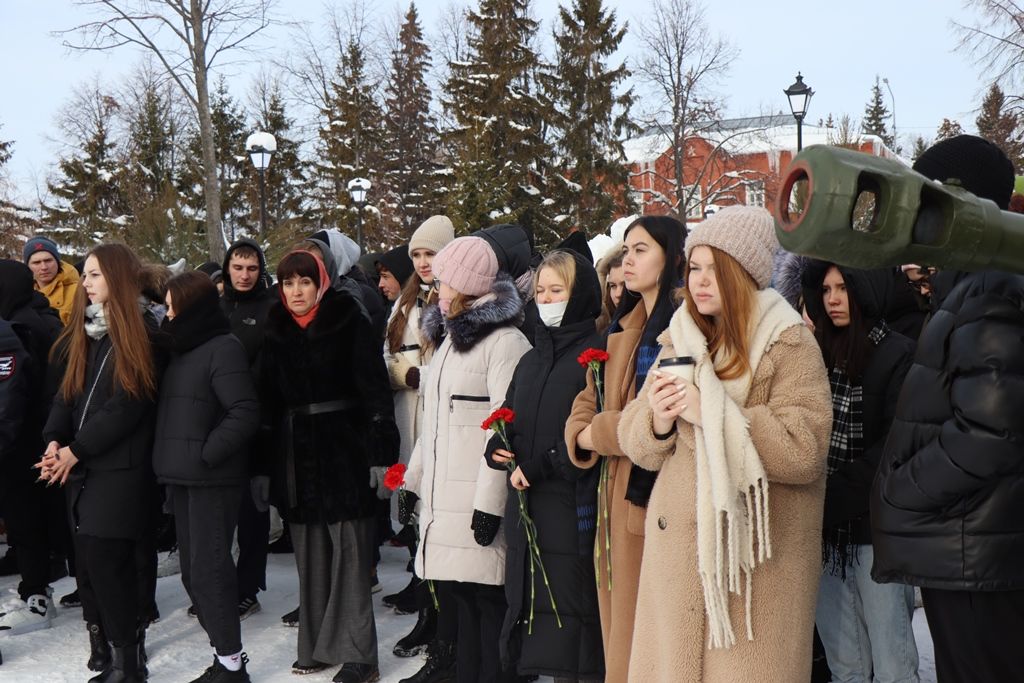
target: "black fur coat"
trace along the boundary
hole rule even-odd
[[[394,465],[398,456],[399,434],[394,421],[392,395],[382,352],[382,340],[377,339],[367,318],[348,294],[327,290],[313,322],[303,331],[279,300],[269,311],[263,350],[262,392],[266,421],[277,437],[272,470],[272,499],[286,521],[297,523],[333,523],[374,516],[376,497],[369,485],[369,467]],[[342,402],[340,406],[315,414],[302,414],[305,405]]]

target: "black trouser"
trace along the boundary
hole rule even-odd
[[[436,641],[455,644],[458,638],[459,623],[458,618],[458,605],[455,598],[454,589],[455,582],[449,581],[433,581],[434,595],[430,595],[430,582],[423,581],[423,586],[427,592],[426,599],[432,603],[436,596],[438,607],[438,617],[435,637]],[[417,601],[419,606],[420,595],[418,592]],[[420,580],[417,576],[416,580]]]
[[[116,647],[124,647],[136,643],[141,616],[140,611],[140,573],[137,563],[138,543],[131,539],[110,539],[78,534],[76,538],[77,548],[79,590],[83,605],[83,614],[87,622],[100,622],[108,639]]]
[[[464,582],[451,582],[458,613],[457,666],[457,683],[498,683],[517,680],[515,673],[502,671],[499,653],[499,639],[507,607],[503,587]]]
[[[57,487],[50,487],[34,482],[34,478],[25,478],[19,474],[8,488],[9,495],[6,514],[9,542],[17,547],[16,557],[21,580],[18,587],[20,597],[25,600],[34,595],[47,595],[51,566],[51,556],[64,554],[70,542],[63,492]]]
[[[260,590],[266,590],[266,572],[270,524],[269,510],[261,512],[256,509],[248,486],[244,486],[241,490],[237,527],[237,535],[239,550],[237,569],[237,603],[246,598],[254,598]]]
[[[182,582],[196,610],[200,623],[206,631],[218,655],[227,656],[236,654],[242,650],[237,597],[238,593],[236,572],[231,553],[232,540],[239,516],[239,499],[249,495],[247,487],[244,493],[241,486],[190,487],[180,486],[167,486],[167,494],[173,511],[181,565]]]
[[[921,593],[934,647],[938,683],[998,682],[1020,680],[1024,666],[1024,650],[1019,642],[1024,622],[1024,590],[987,592],[953,591],[923,588]]]

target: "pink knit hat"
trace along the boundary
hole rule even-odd
[[[479,237],[468,236],[455,239],[442,248],[435,256],[432,263],[432,269],[435,277],[442,282],[460,293],[469,296],[482,296],[490,291],[498,271],[498,263],[494,252],[485,240]]]

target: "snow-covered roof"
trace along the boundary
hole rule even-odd
[[[699,136],[713,145],[721,145],[721,150],[730,155],[739,155],[764,153],[775,155],[783,151],[795,153],[797,149],[797,124],[791,116],[774,115],[770,116],[727,120],[714,125],[702,126]],[[661,133],[655,128],[648,128],[643,135],[628,140],[622,143],[628,163],[654,162],[671,148],[671,139],[667,133]],[[838,133],[837,128],[806,124],[802,126],[803,146],[835,144]],[[876,135],[858,135],[860,143],[871,142],[874,155],[906,161],[885,145],[884,141]]]

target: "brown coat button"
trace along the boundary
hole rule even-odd
[[[665,530],[667,527],[667,521],[665,517],[661,516],[658,520],[658,525],[661,530]]]

